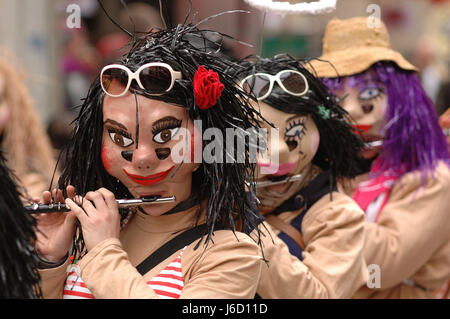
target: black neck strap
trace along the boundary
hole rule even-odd
[[[193,193],[190,194],[189,198],[181,202],[174,207],[170,210],[169,211],[164,213],[164,215],[166,215],[183,211],[187,210],[193,207],[198,204],[199,204],[200,200],[198,194],[193,192]]]
[[[181,233],[165,244],[159,248],[153,253],[140,263],[136,268],[141,275],[145,274],[153,268],[172,255],[172,254],[190,244],[199,238],[205,235],[207,231],[207,224],[202,224]],[[215,228],[216,231],[222,228]]]
[[[331,193],[332,191],[336,191],[336,186],[330,179],[330,171],[328,170],[322,172],[317,176],[306,186],[299,191],[274,210],[271,214],[277,215],[283,212],[288,211],[294,211],[300,209],[306,205],[306,209],[310,207],[327,193]]]
[[[167,215],[180,212],[185,211],[191,208],[200,203],[200,200],[197,194],[191,193],[190,197],[187,199],[179,203],[174,207],[168,211],[163,214],[163,215]],[[140,205],[138,209],[142,214],[148,215],[147,214]]]

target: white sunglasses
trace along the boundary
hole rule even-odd
[[[102,70],[100,76],[101,87],[106,94],[112,97],[119,97],[124,95],[129,90],[132,80],[134,79],[141,89],[145,90],[148,95],[160,95],[170,91],[173,87],[175,80],[182,79],[182,75],[181,72],[176,71],[168,64],[160,62],[152,62],[143,65],[133,72],[124,65],[116,64],[107,65]],[[115,79],[122,85],[110,85]]]
[[[258,73],[247,76],[240,83],[240,87],[247,93],[251,93],[256,97],[258,101],[266,98],[271,94],[273,87],[275,81],[281,89],[287,93],[296,96],[301,96],[307,93],[308,89],[309,89],[307,79],[302,73],[294,70],[283,70],[275,75],[271,75],[266,73]]]

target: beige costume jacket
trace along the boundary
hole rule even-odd
[[[155,217],[138,213],[121,232],[120,239],[108,239],[99,244],[86,254],[79,263],[79,267],[72,272],[72,278],[79,276],[82,280],[68,279],[68,271],[69,261],[57,268],[40,270],[44,298],[60,298],[64,295],[75,295],[66,292],[72,289],[89,298],[89,292],[96,298],[163,298],[172,296],[182,298],[254,298],[262,262],[261,250],[250,237],[242,233],[225,230],[215,231],[212,242],[206,247],[201,243],[197,249],[193,249],[200,239],[195,241],[184,249],[178,251],[143,276],[136,270],[136,266],[149,255],[181,231],[193,227],[196,217],[196,207],[188,211]],[[167,294],[160,293],[165,289]]]
[[[367,264],[374,264],[380,266],[380,288],[369,288],[363,285],[356,294],[355,298],[433,298],[433,291],[444,285],[446,281],[450,279],[450,171],[447,165],[440,162],[433,173],[423,180],[420,172],[413,172],[406,174],[396,181],[391,191],[389,199],[383,208],[376,223],[365,222],[366,239],[364,253]]]
[[[343,194],[332,192],[332,202],[328,193],[310,207],[303,220],[301,230],[305,247],[302,262],[295,256],[290,254],[288,247],[277,235],[280,230],[272,227],[266,223],[267,230],[262,227],[262,231],[271,233],[263,238],[263,245],[265,257],[268,261],[268,265],[263,265],[257,292],[262,298],[350,298],[361,285],[365,284],[367,277],[367,271],[363,256],[364,230],[364,214],[357,204],[349,197]],[[289,223],[302,212],[283,212],[278,217]]]

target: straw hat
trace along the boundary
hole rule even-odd
[[[389,39],[389,35],[385,26],[381,19],[379,26],[368,27],[367,17],[357,17],[344,20],[334,19],[329,22],[326,28],[323,40],[323,51],[320,59],[326,61],[311,60],[311,64],[318,77],[328,77],[347,76],[356,74],[366,70],[373,64],[379,61],[394,61],[401,69],[408,70],[418,71],[418,69],[406,60],[399,52],[392,50]]]

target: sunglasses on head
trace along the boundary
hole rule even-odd
[[[287,93],[296,96],[301,96],[307,93],[308,89],[309,89],[306,77],[298,71],[290,70],[283,70],[275,75],[271,75],[266,73],[258,73],[245,77],[240,83],[240,87],[247,93],[253,94],[257,99],[258,101],[266,98],[271,94],[273,87],[275,81],[281,89]]]
[[[100,76],[101,87],[106,94],[112,97],[119,97],[124,95],[129,89],[132,81],[134,78],[140,88],[146,91],[147,94],[152,95],[160,95],[171,90],[176,80],[182,78],[181,72],[175,71],[172,68],[169,64],[158,62],[154,62],[145,64],[138,68],[136,72],[133,72],[124,65],[116,64],[107,65],[102,70]],[[122,85],[111,85],[114,80],[118,81]]]

